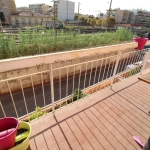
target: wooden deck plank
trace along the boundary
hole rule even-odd
[[[50,114],[37,120],[32,122],[31,125],[33,127],[33,131],[32,136],[30,142],[30,146],[32,150],[36,149],[45,150],[49,149],[58,150],[71,150],[69,149],[78,150],[109,150],[107,149],[116,150],[139,150],[141,149],[138,145],[133,139],[132,135],[139,136],[141,140],[145,143],[149,136],[150,130],[150,117],[148,113],[150,106],[150,100],[149,102],[150,94],[150,84],[140,81],[138,81],[138,76],[130,78],[115,85],[114,86],[112,91],[108,88],[98,92],[84,99],[73,104],[56,111],[55,118]],[[36,128],[40,125],[39,132]]]

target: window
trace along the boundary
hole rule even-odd
[[[6,0],[1,1],[3,2],[4,5],[6,2]]]
[[[29,24],[33,23],[32,22],[31,18],[29,18]]]
[[[18,18],[15,18],[15,22],[18,22]]]
[[[39,23],[38,22],[37,18],[36,20],[35,18],[35,24]]]
[[[25,18],[22,18],[22,22],[24,25],[25,21]]]

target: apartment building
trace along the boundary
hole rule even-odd
[[[125,24],[130,24],[132,18],[133,12],[132,12],[128,10],[124,10],[123,12],[122,23]]]
[[[132,10],[133,14],[131,22],[131,24],[135,24],[143,26],[150,26],[150,12],[145,10],[139,9],[134,9],[136,10]]]
[[[75,2],[70,1],[66,0],[59,0],[57,8],[57,12],[58,20],[62,21],[63,22],[67,20],[74,20],[75,5]]]
[[[99,18],[105,18],[106,16],[106,14],[104,13],[98,13],[96,16]]]
[[[10,25],[11,23],[11,14],[15,14],[16,12],[16,7],[15,0],[1,0],[0,3],[1,6],[0,11],[0,18],[3,26],[4,25]]]
[[[17,15],[11,15],[12,26],[13,25],[18,26],[22,25],[20,26],[29,26],[42,25],[42,22],[45,21],[51,21],[51,18],[47,15],[45,15],[41,14],[37,13],[23,12]]]
[[[133,12],[132,12],[129,10],[122,10],[119,8],[115,8],[117,9],[112,9],[110,13],[110,17],[111,16],[115,17],[117,23],[121,23],[126,24],[130,23],[132,16]],[[107,9],[107,13],[108,15],[108,11]]]
[[[29,11],[32,12],[36,12],[42,14],[48,15],[49,13],[49,9],[52,7],[46,4],[42,3],[43,4],[30,4],[29,7]]]
[[[22,7],[17,7],[17,12],[29,12],[29,7],[24,6]]]

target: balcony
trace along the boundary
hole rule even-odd
[[[150,64],[149,60],[150,56],[149,49],[141,51],[134,50],[130,52],[126,52],[118,51],[118,54],[108,57],[83,62],[72,65],[68,65],[54,68],[54,64],[49,64],[46,70],[35,73],[4,80],[0,80],[1,86],[4,88],[0,91],[3,91],[5,86],[8,88],[9,95],[1,97],[0,104],[1,117],[9,116],[13,116],[25,121],[29,121],[32,127],[32,135],[30,141],[30,149],[34,150],[51,149],[60,149],[64,150],[77,149],[108,149],[110,150],[115,149],[119,150],[126,149],[139,149],[137,143],[133,140],[132,136],[139,136],[141,140],[145,143],[149,136],[149,124],[150,120],[148,115],[149,109],[149,93],[150,85],[142,81],[137,80],[141,73],[143,74],[150,71]],[[38,114],[38,112],[33,110],[39,106],[43,109],[39,112],[44,115],[33,118],[32,114]],[[20,86],[20,94],[13,92],[14,87],[18,89],[17,84]],[[25,88],[28,79],[30,80],[31,88]],[[44,85],[45,77],[49,78],[47,84]],[[77,91],[76,95],[73,95],[74,91]],[[36,85],[41,82],[40,86]]]
[[[66,150],[75,149],[73,150],[81,149],[85,149],[120,150],[131,149],[136,150],[136,149],[140,150],[141,149],[137,143],[133,140],[133,136],[137,136],[141,139],[144,144],[148,138],[150,130],[149,125],[150,120],[148,112],[149,112],[149,96],[150,84],[138,80],[139,74],[114,85],[112,89],[108,88],[105,89],[87,97],[76,102],[55,112],[55,118],[51,113],[31,123],[33,129],[32,136],[30,142],[30,146],[32,150],[43,149],[59,149]],[[150,70],[146,70],[149,72]]]

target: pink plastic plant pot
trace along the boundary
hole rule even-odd
[[[1,136],[0,141],[0,150],[7,150],[11,148],[15,145],[15,139],[19,125],[18,120],[15,118],[11,117],[8,117],[0,119],[0,133],[8,132],[6,133],[8,134],[2,134],[5,136]],[[11,128],[12,130],[10,133]]]
[[[145,45],[148,40],[148,38],[133,38],[134,41],[138,43],[138,50],[143,50],[143,49]]]

